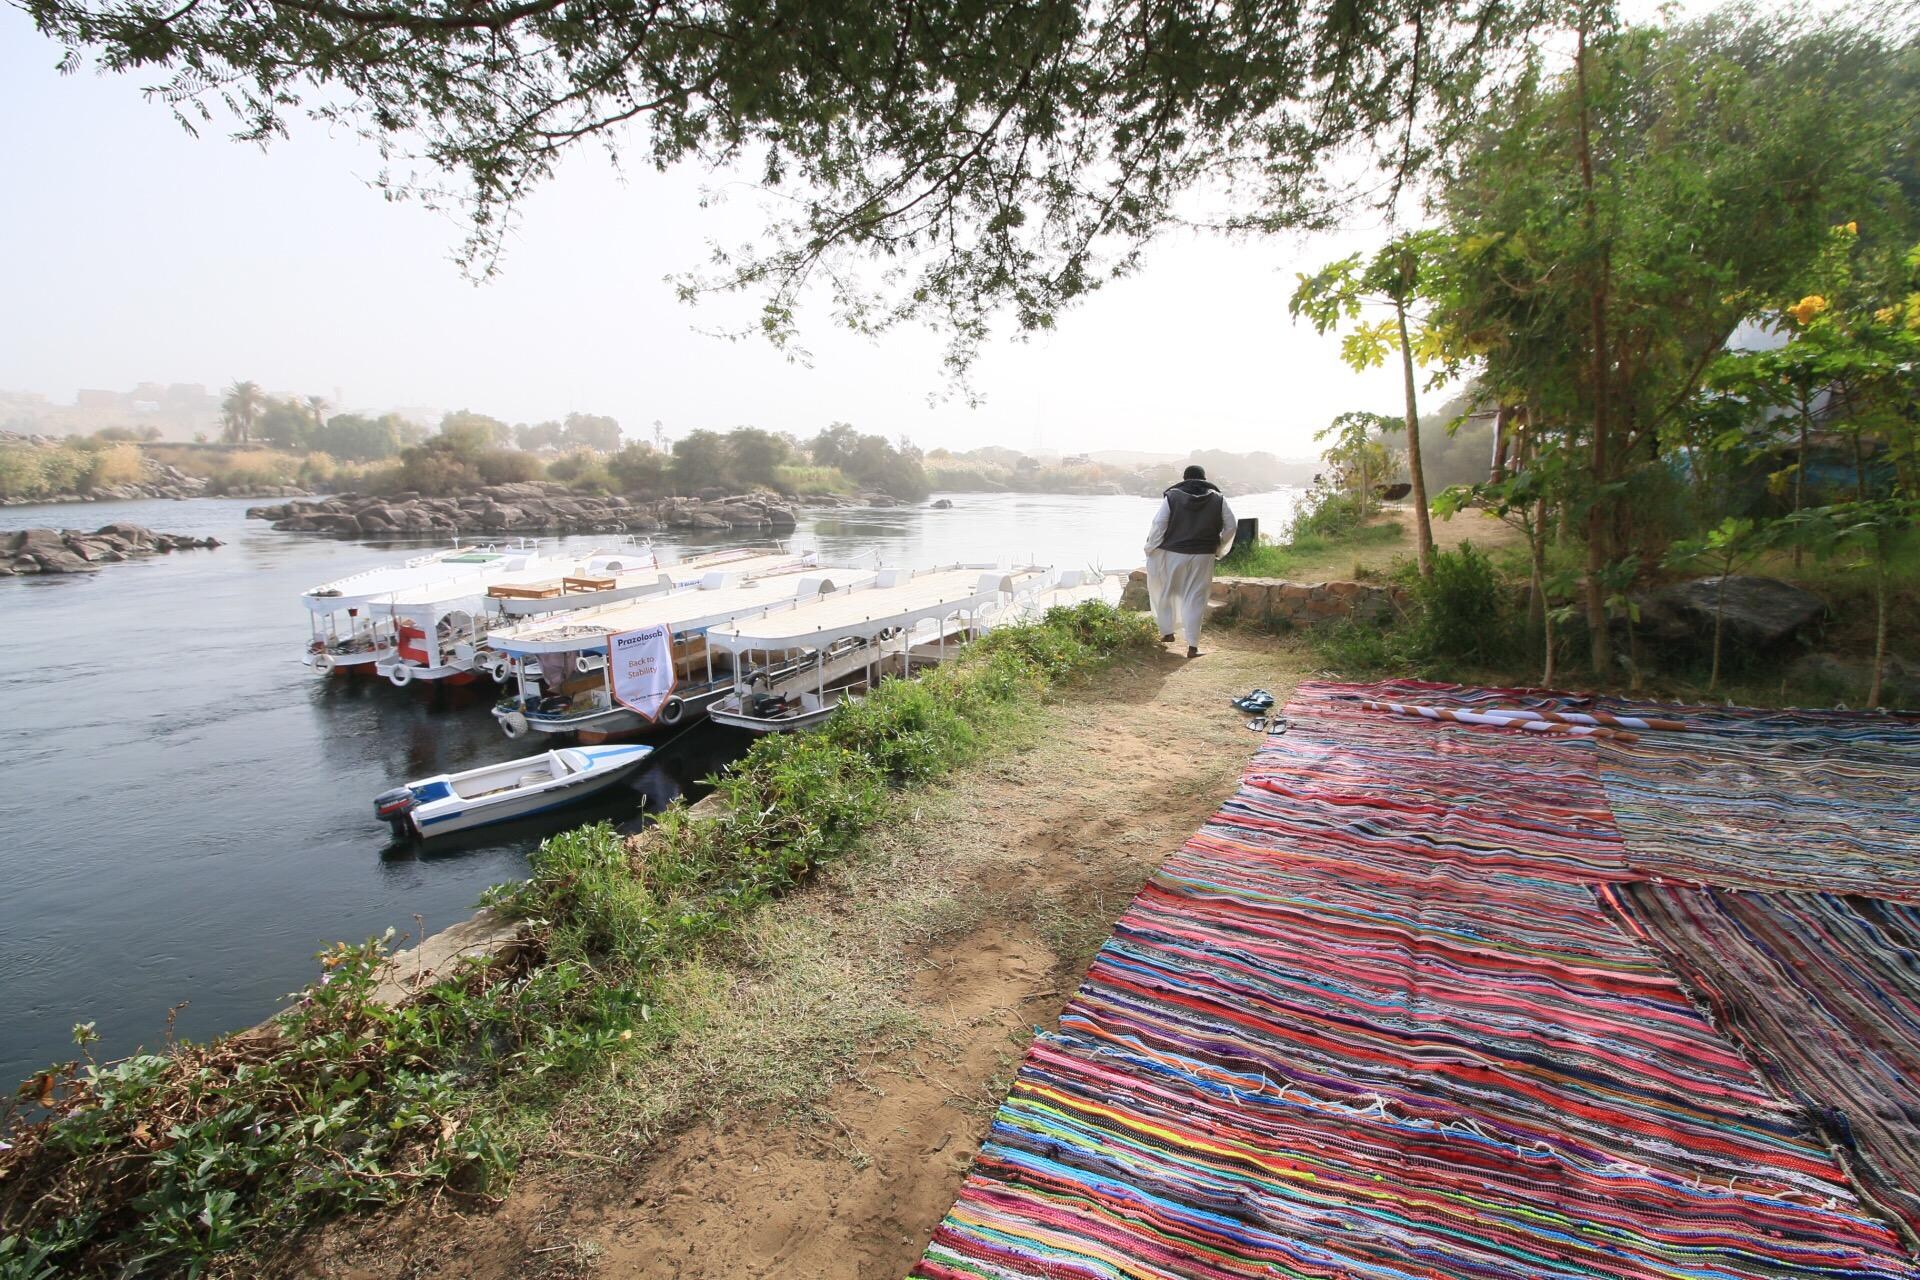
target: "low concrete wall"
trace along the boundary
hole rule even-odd
[[[1303,628],[1352,618],[1369,622],[1387,622],[1406,606],[1405,593],[1388,585],[1347,581],[1300,583],[1279,579],[1222,576],[1213,581],[1210,596],[1212,606],[1277,629]],[[1136,570],[1131,574],[1122,606],[1143,609],[1148,606],[1144,570]]]

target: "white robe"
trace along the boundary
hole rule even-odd
[[[1163,499],[1150,527],[1145,550],[1149,599],[1160,635],[1176,634],[1176,613],[1187,647],[1196,649],[1208,602],[1215,561],[1231,549],[1238,522],[1223,496],[1220,538],[1215,553],[1184,553],[1161,550],[1159,545],[1166,533],[1170,512],[1169,503]]]

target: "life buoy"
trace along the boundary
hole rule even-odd
[[[487,666],[488,673],[496,683],[505,684],[509,680],[510,672],[508,660],[503,656],[496,655]]]
[[[332,654],[322,651],[314,655],[312,659],[312,667],[316,675],[323,676],[331,676],[337,668],[337,661]]]
[[[405,687],[411,683],[414,677],[414,669],[410,664],[403,662],[396,665],[389,670],[388,678],[395,687]]]
[[[499,718],[503,731],[509,739],[518,739],[529,731],[529,723],[525,715],[516,710],[507,713]]]
[[[659,722],[667,726],[674,726],[681,722],[685,714],[685,705],[679,698],[669,697],[662,706],[658,718]]]

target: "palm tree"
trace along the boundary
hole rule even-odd
[[[264,397],[258,384],[250,381],[237,381],[228,389],[222,405],[224,427],[223,438],[229,443],[247,443],[251,441],[254,429],[264,406]]]
[[[324,397],[317,395],[307,395],[304,402],[305,407],[312,420],[313,425],[317,428],[325,426],[327,413],[331,406]]]

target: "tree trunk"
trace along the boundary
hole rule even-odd
[[[1810,413],[1809,408],[1810,402],[1803,397],[1801,402],[1796,463],[1794,478],[1793,511],[1797,514],[1803,509],[1804,481],[1808,444]],[[1793,550],[1793,566],[1797,572],[1802,566],[1802,548],[1796,540]]]
[[[1604,677],[1612,665],[1602,578],[1608,563],[1609,504],[1600,491],[1610,481],[1610,367],[1607,314],[1610,273],[1609,255],[1603,251],[1590,294],[1590,368],[1593,428],[1591,478],[1595,491],[1588,511],[1585,598],[1592,668],[1596,677]],[[1599,224],[1590,135],[1590,108],[1587,79],[1587,46],[1588,14],[1583,8],[1577,34],[1576,64],[1578,99],[1577,152],[1584,198],[1583,222],[1590,244],[1599,249]]]
[[[1406,320],[1404,303],[1396,301],[1395,310],[1402,357],[1405,398],[1408,464],[1412,501],[1414,505],[1418,569],[1423,578],[1432,578],[1433,541],[1420,448],[1414,366]]]
[[[1884,674],[1888,625],[1888,595],[1887,576],[1883,565],[1876,567],[1876,627],[1872,682],[1866,705],[1870,707],[1880,706]]]
[[[1555,640],[1550,602],[1545,598],[1545,565],[1546,513],[1545,502],[1541,500],[1535,504],[1529,530],[1531,563],[1529,613],[1530,626],[1539,627],[1543,635],[1545,670],[1542,679],[1543,686],[1551,687],[1553,678]]]
[[[1730,562],[1721,572],[1716,588],[1715,621],[1712,645],[1712,663],[1707,693],[1712,694],[1717,687],[1721,665],[1724,612],[1724,592],[1726,580],[1731,570]]]

